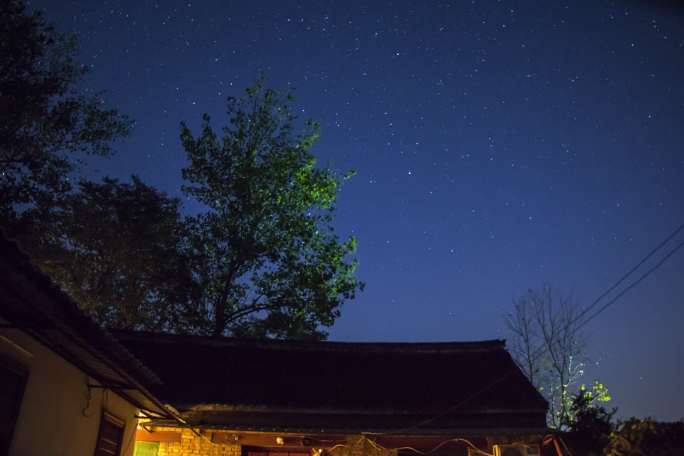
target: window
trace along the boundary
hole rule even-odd
[[[20,408],[28,375],[28,371],[22,366],[4,358],[0,358],[0,393],[0,456],[3,456],[8,454],[17,418],[18,418]]]
[[[123,439],[125,423],[121,420],[113,416],[106,412],[105,411],[102,415],[95,452],[95,456],[119,456]]]

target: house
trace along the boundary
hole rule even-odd
[[[79,310],[78,306],[33,265],[14,243],[0,237],[0,455],[23,456],[41,455],[234,456],[449,456],[485,454],[528,456],[539,454],[539,445],[547,431],[545,420],[547,404],[516,366],[501,341],[437,343],[361,343],[254,340],[103,330]]]
[[[157,385],[160,380],[128,352],[120,343],[81,312],[74,302],[31,264],[27,256],[12,242],[0,236],[0,455],[23,456],[68,455],[72,456],[113,455],[132,455],[138,416],[168,417],[171,413],[142,385]]]
[[[333,456],[423,454],[456,456],[470,454],[501,452],[510,443],[527,455],[538,454],[539,445],[547,430],[545,421],[547,403],[522,374],[505,349],[503,341],[436,343],[365,343],[244,340],[119,331],[114,333],[118,340],[161,379],[161,383],[150,389],[165,403],[172,405],[186,424],[180,427],[177,420],[166,418],[146,419],[138,435],[140,454],[158,455],[307,456],[324,453]]]

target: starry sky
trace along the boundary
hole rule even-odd
[[[579,305],[587,305],[684,221],[684,12],[673,2],[601,1],[290,1],[111,0],[107,1],[33,0],[62,31],[74,31],[81,41],[80,60],[92,68],[83,90],[106,90],[106,100],[136,120],[135,133],[119,144],[116,158],[97,164],[97,173],[125,177],[135,172],[154,185],[178,197],[184,154],[178,138],[180,120],[197,127],[201,113],[210,112],[217,126],[224,122],[225,97],[239,94],[263,72],[273,88],[296,90],[299,115],[321,121],[323,138],[313,150],[321,165],[358,172],[341,191],[336,226],[339,234],[359,237],[359,276],[368,286],[356,300],[346,304],[330,335],[333,340],[410,341],[506,338],[502,315],[511,310],[513,297],[547,282],[573,294]],[[680,387],[684,373],[684,249],[584,328],[591,360],[583,380],[600,379],[607,385],[623,417],[634,415],[670,420],[684,418],[684,398]]]

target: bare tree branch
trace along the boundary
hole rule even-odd
[[[554,428],[565,428],[570,422],[571,417],[569,389],[583,373],[583,351],[582,336],[577,333],[574,323],[577,312],[577,307],[571,295],[557,292],[550,285],[546,284],[537,290],[531,289],[514,300],[514,312],[506,316],[505,323],[512,336],[511,343],[513,356],[523,372],[549,401],[549,422]]]

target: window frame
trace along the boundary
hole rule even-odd
[[[19,394],[15,397],[10,409],[10,423],[7,442],[0,447],[0,456],[8,455],[14,436],[15,431],[28,381],[30,372],[28,367],[7,356],[0,354],[0,369],[4,370],[16,376],[18,380],[18,384]]]
[[[120,430],[120,437],[118,442],[116,442],[116,451],[113,456],[120,456],[122,450],[125,434],[126,422],[122,419],[103,409],[101,415],[97,438],[95,443],[95,447],[93,453],[94,456],[99,456],[101,451],[107,452],[101,448],[100,443],[103,438],[103,426],[105,423],[112,425]]]

